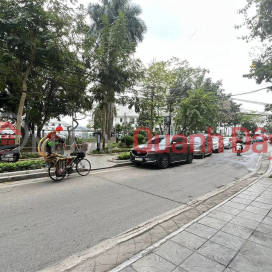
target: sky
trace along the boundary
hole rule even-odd
[[[148,30],[144,38],[143,42],[139,44],[135,56],[141,59],[144,64],[149,64],[154,58],[158,61],[171,59],[172,57],[176,57],[182,60],[187,60],[194,67],[207,68],[210,72],[209,76],[215,81],[221,80],[226,93],[237,94],[255,90],[271,85],[266,83],[258,85],[252,80],[242,77],[249,72],[253,60],[250,56],[251,48],[259,44],[257,42],[247,43],[237,37],[247,33],[247,29],[239,30],[234,28],[235,25],[243,22],[243,16],[238,14],[238,10],[246,5],[246,0],[167,0],[133,0],[133,2],[141,6],[143,12],[140,17],[144,20],[147,26]],[[268,93],[264,90],[254,94],[239,96],[236,98],[268,103],[272,100],[272,93]],[[264,106],[235,101],[242,104],[241,108],[247,110],[255,110],[260,112],[264,112]],[[90,2],[95,3],[99,0],[79,0],[78,2],[87,7]]]

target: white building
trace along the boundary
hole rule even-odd
[[[133,109],[128,109],[128,107],[122,106],[117,106],[117,114],[115,118],[114,119],[113,125],[115,126],[117,124],[131,123],[134,127],[136,127],[139,116],[139,114],[135,112],[136,111],[132,108]]]
[[[43,130],[43,134],[45,135],[51,131],[56,129],[56,127],[60,126],[64,129],[63,130],[61,133],[61,135],[68,137],[68,127],[72,128],[72,124],[64,121],[60,121],[56,119],[52,119],[44,126]],[[90,132],[86,127],[82,126],[79,125],[75,130],[74,136],[75,134],[75,136],[85,138],[85,139],[90,137]],[[75,123],[74,125],[76,125]]]

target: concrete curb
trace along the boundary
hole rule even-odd
[[[12,173],[17,174],[13,176],[0,177],[0,185],[1,183],[10,182],[19,181],[23,180],[40,178],[44,177],[48,177],[49,178],[48,174],[48,170],[42,171],[39,169],[38,171],[36,170],[23,171],[11,172]],[[132,165],[132,163],[127,161],[121,163],[119,163],[115,165],[106,167],[96,168],[91,170],[91,173],[97,171],[102,170],[119,167],[127,166]],[[28,173],[31,171],[36,171],[36,173]]]
[[[132,165],[134,164],[129,160],[121,160],[113,159],[109,159],[106,161],[111,162],[121,165],[119,164],[128,163]]]
[[[186,205],[182,205],[177,208],[150,220],[114,237],[97,244],[87,251],[77,254],[40,271],[45,272],[83,271],[88,270],[96,272],[109,271],[131,258],[135,255],[145,251],[154,244],[167,237],[167,236],[188,224],[211,209],[230,198],[264,176],[263,170],[268,171],[270,163],[267,154],[262,154],[256,166],[256,170],[220,189],[215,190],[191,202]]]

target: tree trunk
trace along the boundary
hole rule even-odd
[[[22,89],[23,89],[21,98],[17,115],[17,119],[16,126],[17,131],[21,131],[22,121],[23,111],[26,97],[27,91],[27,85],[25,80],[22,85]],[[16,134],[15,139],[15,144],[20,144],[20,139],[19,135]],[[24,135],[27,136],[29,135]]]
[[[38,125],[37,130],[37,137],[40,138],[41,138],[41,135],[42,127],[39,127]]]
[[[101,130],[102,134],[103,146],[103,150],[105,150],[105,141],[106,125],[107,109],[107,104],[104,100],[103,104],[102,113],[102,132]]]
[[[109,102],[107,105],[107,126],[106,133],[108,137],[109,141],[111,137],[111,133],[113,126],[114,110],[115,105],[114,102]]]
[[[163,130],[161,124],[159,124],[161,135],[165,134],[163,132]]]

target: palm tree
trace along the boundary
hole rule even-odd
[[[112,25],[114,21],[118,18],[120,12],[122,11],[125,17],[127,26],[127,38],[128,42],[140,42],[143,40],[143,36],[147,29],[146,25],[143,21],[139,16],[141,14],[142,10],[140,6],[135,4],[131,3],[131,0],[100,0],[100,4],[94,4],[90,3],[88,7],[88,12],[92,20],[91,29],[90,27],[91,34],[97,37],[99,36],[100,32],[103,27],[102,21],[102,17],[105,13],[109,21],[110,25]]]

